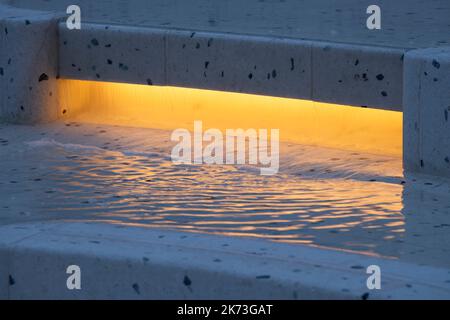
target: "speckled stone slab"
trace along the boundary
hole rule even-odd
[[[398,111],[402,109],[402,86],[403,60],[404,50],[371,46],[325,43],[314,43],[312,51],[312,64],[313,74],[312,85],[313,91],[312,100],[351,105],[357,105]]]
[[[59,53],[60,60],[59,69],[61,76],[65,78],[101,81],[108,81],[143,84],[166,85],[165,69],[165,51],[166,35],[164,30],[124,26],[115,26],[91,24],[84,24],[82,30],[68,30],[64,22],[59,25],[60,40]]]
[[[8,234],[14,234],[17,227],[28,230],[28,236],[12,245],[0,247],[0,253],[5,252],[10,262],[6,273],[0,275],[1,282],[8,282],[7,290],[0,289],[0,297],[6,299],[218,299],[426,299],[449,299],[448,269],[413,264],[400,261],[311,247],[267,242],[259,239],[247,239],[147,229],[125,227],[96,223],[48,222],[6,226],[0,227],[0,245]],[[382,290],[369,290],[366,285],[367,278],[366,267],[377,264],[382,270]],[[81,290],[67,290],[66,283],[68,276],[66,270],[69,265],[78,265],[81,270]]]
[[[450,177],[450,47],[444,48],[434,48],[410,51],[405,55],[404,92],[404,166],[406,170],[427,173],[442,176]]]
[[[84,24],[81,30],[72,31],[67,29],[64,23],[60,23],[60,72],[62,77],[91,80],[115,81],[142,84],[187,87],[288,97],[392,110],[401,110],[403,50],[365,46],[343,45],[293,39],[162,29],[139,28],[90,24]]]
[[[0,116],[2,120],[17,123],[29,123],[50,121],[56,119],[61,112],[58,104],[57,83],[57,65],[58,57],[57,50],[58,46],[57,15],[50,13],[18,9],[4,6],[0,4],[0,98],[1,108]]]

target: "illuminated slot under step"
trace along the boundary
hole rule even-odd
[[[281,141],[369,153],[397,156],[402,155],[402,113],[400,112],[339,105],[303,100],[256,95],[186,88],[150,86],[130,84],[71,80],[61,80],[61,102],[71,116],[75,116],[77,120],[88,122],[171,130],[179,128],[193,129],[194,121],[202,121],[204,130],[215,128],[222,130],[239,128],[246,129],[279,129]]]

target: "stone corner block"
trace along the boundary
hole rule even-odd
[[[0,121],[15,123],[25,123],[46,122],[56,119],[62,112],[59,108],[57,83],[58,71],[57,67],[58,55],[58,38],[57,25],[59,17],[54,14],[44,12],[18,9],[1,5],[0,20]]]
[[[417,49],[405,53],[403,98],[404,108],[404,165],[405,171],[435,175],[450,178],[450,47]]]

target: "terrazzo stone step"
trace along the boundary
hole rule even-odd
[[[447,269],[417,265],[394,260],[310,247],[239,238],[145,229],[94,223],[45,222],[41,223],[19,224],[0,227],[0,260],[8,262],[0,264],[0,298],[21,299],[422,299],[450,299]],[[381,290],[369,290],[366,284],[368,276],[365,269],[371,265],[378,265],[382,270]],[[72,265],[79,266],[81,290],[69,290],[67,286],[67,268]]]
[[[402,73],[402,63],[404,50],[357,45],[335,44],[325,42],[283,38],[219,33],[91,24],[83,24],[82,30],[68,30],[64,22],[59,25],[60,39],[60,75],[67,78],[88,80],[124,82],[151,85],[164,85],[248,93],[303,99],[401,111]]]

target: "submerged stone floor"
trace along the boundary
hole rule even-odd
[[[170,151],[174,143],[170,141],[170,131],[71,121],[35,126],[0,125],[0,192],[1,196],[0,225],[45,221],[72,221],[95,222],[130,227],[140,227],[250,238],[260,238],[272,241],[322,247],[396,259],[403,261],[448,268],[450,264],[450,183],[428,177],[403,177],[400,158],[366,154],[285,143],[280,145],[280,173],[273,176],[260,176],[257,168],[249,166],[213,165],[176,165],[171,162]]]

